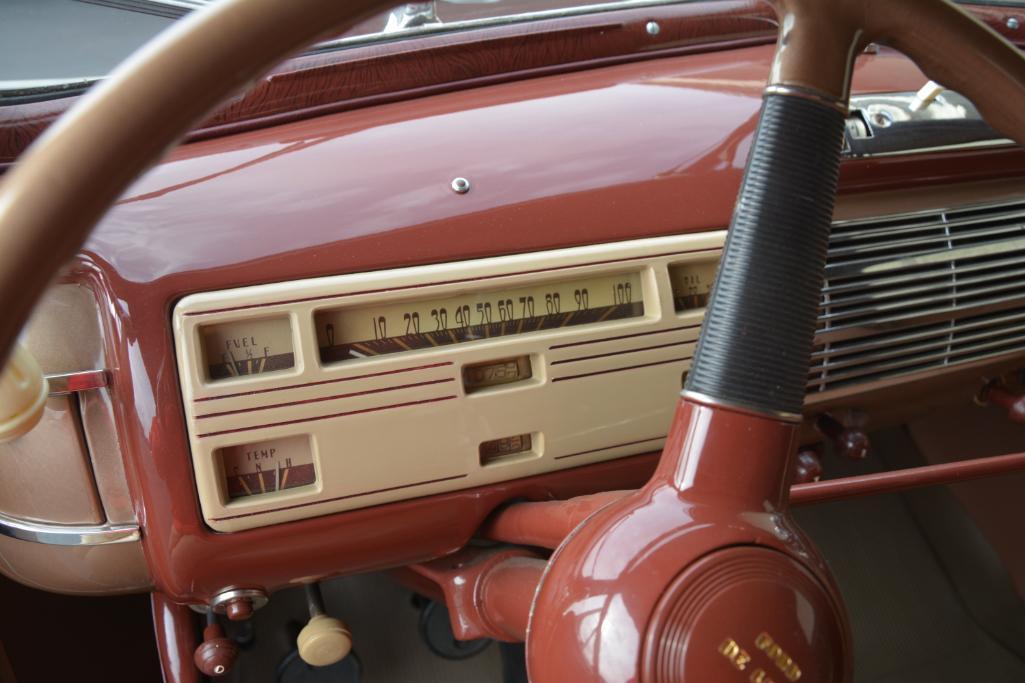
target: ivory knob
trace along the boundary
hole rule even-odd
[[[0,443],[15,439],[29,432],[40,420],[43,414],[49,390],[47,381],[34,357],[21,343],[15,345],[5,367],[0,357]]]
[[[312,666],[327,666],[340,661],[348,655],[352,647],[352,638],[348,627],[338,619],[321,614],[312,617],[300,633],[297,639],[297,644],[299,655],[306,663]]]

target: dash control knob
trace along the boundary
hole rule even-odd
[[[865,418],[860,414],[850,414],[850,421],[855,424],[846,424],[827,414],[819,415],[816,425],[819,431],[831,440],[837,454],[852,460],[863,460],[868,457],[871,450],[871,441],[866,433],[859,423]]]
[[[794,478],[794,483],[798,484],[815,482],[819,481],[823,473],[823,468],[820,455],[818,451],[815,447],[806,447],[799,450],[796,457],[796,462]]]
[[[352,638],[348,628],[341,620],[325,615],[317,615],[312,617],[308,623],[301,631],[297,639],[297,644],[299,655],[306,663],[312,666],[327,666],[337,663],[346,657],[352,649]]]
[[[319,584],[311,584],[306,586],[307,601],[311,617],[309,621],[297,637],[297,647],[299,655],[303,661],[312,666],[322,667],[334,664],[345,658],[352,650],[352,638],[350,630],[341,620],[326,615]]]
[[[196,649],[194,653],[194,662],[197,668],[205,675],[211,677],[219,677],[227,675],[232,670],[239,653],[238,645],[225,635],[223,628],[216,620],[216,616],[212,612],[207,615],[207,624],[203,632],[203,641]]]
[[[977,401],[983,405],[990,404],[997,406],[1006,410],[1010,421],[1025,424],[1025,394],[1016,393],[996,382],[991,382],[986,384],[977,396]]]

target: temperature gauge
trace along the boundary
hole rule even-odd
[[[669,271],[676,311],[681,312],[699,309],[706,307],[714,284],[718,263],[714,261],[704,261],[676,264],[671,266]]]
[[[219,451],[224,477],[224,488],[229,500],[265,494],[315,484],[316,472],[308,436],[295,436],[224,448]]]
[[[288,316],[222,323],[201,327],[201,333],[208,380],[217,380],[289,369],[295,366],[291,326]]]

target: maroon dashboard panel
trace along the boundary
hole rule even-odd
[[[204,139],[335,112],[458,89],[628,61],[657,58],[775,41],[776,20],[768,4],[757,0],[714,0],[634,9],[441,34],[405,40],[400,50],[392,43],[360,46],[297,57],[280,65],[244,94],[229,100],[188,136],[188,140]],[[0,107],[0,170],[13,162],[39,134],[79,98],[69,97]],[[1025,13],[1013,7],[974,5],[965,9],[1018,46],[1025,44]],[[661,29],[654,35],[646,30],[649,21],[657,21]],[[473,14],[472,9],[463,5],[458,11]]]
[[[156,587],[177,601],[201,601],[229,587],[279,588],[296,578],[375,569],[428,559],[461,547],[495,506],[513,497],[541,499],[636,486],[650,474],[654,458],[645,456],[465,491],[230,534],[217,534],[204,525],[196,496],[169,321],[174,302],[191,292],[720,228],[727,225],[753,131],[772,52],[769,45],[646,61],[479,88],[350,111],[191,144],[179,149],[137,183],[97,228],[70,277],[93,284],[104,302],[120,434]],[[925,81],[918,69],[897,54],[884,50],[858,59],[856,91],[913,90]],[[900,163],[851,162],[845,170],[845,188],[900,186],[912,172]],[[999,152],[977,159],[979,174],[1025,173],[1022,153]],[[936,182],[964,176],[961,156],[931,155],[928,178]],[[471,179],[472,191],[453,193],[449,182],[458,175]]]
[[[208,138],[329,113],[452,90],[625,61],[669,56],[726,47],[775,42],[776,20],[770,6],[758,0],[717,0],[629,9],[439,33],[401,40],[357,45],[292,58],[270,72],[245,93],[230,99],[190,134],[189,140]],[[58,116],[76,102],[77,96],[0,108],[0,168],[12,161]],[[474,15],[474,8],[466,4],[441,7],[442,14]],[[657,21],[660,28],[653,36],[646,28],[649,21]],[[507,11],[518,11],[514,4]]]

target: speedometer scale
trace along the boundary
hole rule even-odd
[[[332,362],[388,354],[532,332],[643,316],[640,275],[635,273],[568,280],[535,287],[485,292],[459,297],[414,301],[388,305],[323,311],[316,315],[317,334],[322,362]]]

